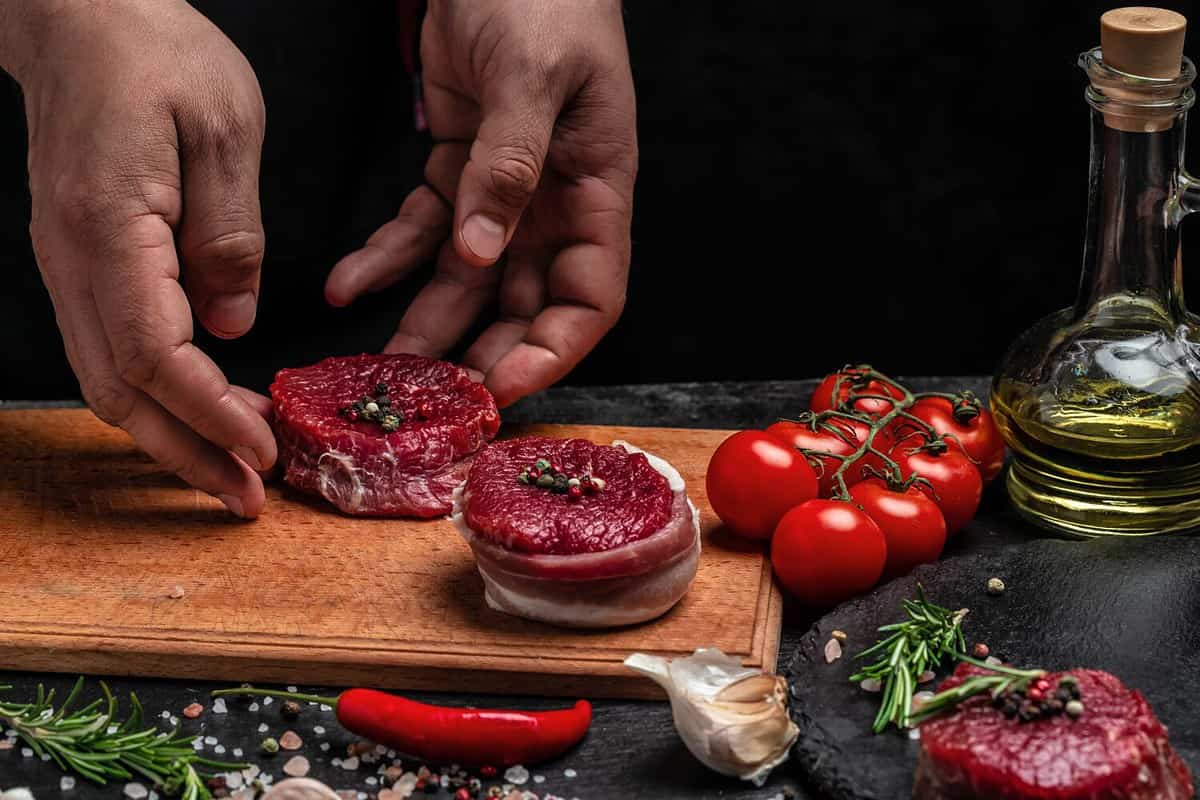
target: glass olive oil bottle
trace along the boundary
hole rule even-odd
[[[1181,281],[1179,225],[1182,217],[1200,207],[1200,184],[1182,169],[1186,112],[1194,102],[1195,67],[1182,54],[1184,18],[1160,9],[1132,8],[1108,12],[1102,19],[1102,44],[1078,58],[1090,81],[1084,95],[1092,109],[1089,199],[1082,275],[1076,304],[1041,321],[1017,340],[1006,355],[993,383],[992,408],[1014,456],[1007,489],[1019,512],[1044,527],[1079,536],[1117,535],[1136,536],[1200,528],[1200,320],[1185,309]]]

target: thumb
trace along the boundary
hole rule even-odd
[[[262,129],[251,119],[204,130],[193,137],[181,134],[181,164],[183,183],[183,212],[179,234],[179,245],[185,289],[197,318],[212,334],[224,338],[236,338],[249,330],[255,320],[259,290],[260,271],[265,246],[258,187]]]
[[[540,181],[558,108],[544,93],[535,101],[529,92],[501,92],[497,98],[485,98],[481,108],[482,120],[459,183],[455,207],[454,242],[457,253],[468,264],[481,267],[493,264],[501,255],[511,238]]]

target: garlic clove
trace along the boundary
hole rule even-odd
[[[788,686],[783,678],[742,666],[739,660],[728,656],[717,648],[698,649],[692,656],[671,660],[639,653],[626,658],[626,665],[654,680],[667,691],[677,732],[692,754],[710,768],[722,774],[734,775],[761,785],[774,767],[785,760],[799,733],[787,712]]]

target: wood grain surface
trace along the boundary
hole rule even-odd
[[[688,494],[702,511],[703,554],[691,592],[668,615],[644,625],[603,632],[569,631],[509,617],[486,608],[470,550],[447,521],[353,519],[279,484],[268,487],[268,509],[256,522],[237,521],[213,498],[187,487],[139,453],[122,431],[108,427],[83,410],[0,411],[0,564],[0,660],[8,669],[550,695],[658,697],[658,689],[620,664],[634,650],[679,656],[702,646],[716,646],[754,666],[774,666],[779,645],[782,602],[763,551],[723,532],[706,501],[703,477],[708,457],[726,433],[722,431],[570,425],[506,426],[504,436],[527,433],[629,441],[671,461],[688,482]],[[169,597],[176,585],[185,591],[182,599]]]

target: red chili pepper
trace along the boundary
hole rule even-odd
[[[254,688],[235,688],[214,691],[213,696],[262,696],[321,703],[333,707],[339,721],[347,730],[411,756],[436,764],[459,764],[466,766],[530,764],[550,759],[564,752],[584,737],[591,722],[591,705],[585,700],[577,701],[572,708],[546,711],[528,711],[435,706],[370,689],[349,689],[335,698]]]

